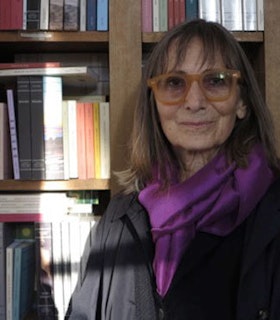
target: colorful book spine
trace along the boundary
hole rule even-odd
[[[8,117],[9,116],[10,135],[11,141],[11,148],[12,154],[13,170],[14,178],[15,180],[20,179],[19,159],[18,148],[17,128],[16,124],[15,111],[14,97],[14,93],[12,89],[7,89],[6,94],[7,92]]]
[[[9,0],[1,0],[0,3],[0,30],[7,30],[11,29],[10,25],[11,21],[10,17],[11,15],[11,1]]]
[[[43,85],[43,76],[30,76],[30,95],[31,123],[31,148],[32,180],[38,180],[45,179],[45,153],[44,130],[44,118]]]
[[[84,103],[85,121],[85,139],[86,159],[86,175],[87,179],[94,178],[95,174],[94,169],[95,169],[94,160],[94,133],[93,112],[93,104],[90,102],[86,102]]]
[[[17,30],[22,30],[23,28],[23,0],[10,0],[11,8],[10,25],[10,29]]]
[[[32,162],[31,143],[32,139],[31,130],[31,109],[30,88],[30,84],[29,77],[25,76],[18,76],[17,79],[17,111],[18,133],[19,159],[20,173],[20,178],[23,179],[28,180],[32,179]]]
[[[167,0],[163,0],[159,2],[159,31],[164,32],[168,30],[168,11]]]
[[[109,0],[97,0],[97,31],[108,31],[109,29]]]
[[[100,106],[99,102],[94,102],[93,105],[94,111],[93,115],[94,121],[94,145],[95,165],[95,178],[100,179],[101,177],[101,164],[100,145]]]
[[[86,22],[87,20],[86,30],[89,31],[93,31],[97,30],[97,0],[87,0],[87,17]]]
[[[189,21],[193,20],[198,18],[198,0],[187,0],[186,3],[186,20]]]
[[[79,179],[85,179],[87,178],[86,165],[86,151],[85,124],[85,112],[84,103],[82,102],[77,102],[76,106],[77,110],[76,118],[77,120],[77,148],[78,168],[78,173]]]
[[[152,32],[153,30],[153,17],[152,8],[153,8],[152,4],[152,0],[142,0],[141,14],[142,26],[142,32]]]
[[[174,13],[174,0],[168,0],[168,28],[169,30],[173,28],[175,26]]]

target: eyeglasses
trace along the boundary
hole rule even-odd
[[[240,72],[236,70],[218,69],[211,70],[198,74],[188,74],[181,72],[173,72],[160,75],[147,80],[147,84],[152,89],[157,100],[168,105],[173,105],[184,102],[187,95],[193,82],[197,81],[201,90],[209,101],[226,101],[231,95],[235,87],[236,89],[237,80],[241,78]]]

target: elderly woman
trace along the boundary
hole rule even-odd
[[[277,179],[279,169],[270,114],[262,98],[252,70],[243,51],[232,35],[219,24],[197,20],[178,26],[166,34],[153,50],[145,67],[139,98],[136,108],[129,170],[118,174],[125,191],[113,199],[96,229],[92,231],[93,248],[85,254],[87,264],[72,299],[70,310],[70,319],[134,320],[143,319],[231,320],[280,319],[280,185]]]

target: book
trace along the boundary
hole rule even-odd
[[[257,30],[260,31],[264,31],[264,1],[262,0],[257,0]]]
[[[14,257],[14,249],[21,243],[17,240],[14,240],[12,243],[7,246],[6,251],[6,320],[13,320],[13,305],[14,301],[13,296],[13,283]]]
[[[10,0],[11,11],[10,22],[10,29],[15,30],[22,30],[23,28],[23,0]]]
[[[62,116],[62,78],[53,76],[43,76],[43,89],[44,123],[45,163],[45,178],[48,180],[57,180],[64,179],[64,172],[63,139]]]
[[[49,26],[49,0],[40,0],[40,30],[48,30]]]
[[[66,30],[75,30],[75,31],[79,30],[79,26],[80,18],[79,20],[80,8],[80,0],[64,0],[64,10],[63,29]]]
[[[93,112],[93,104],[90,102],[84,102],[85,122],[84,131],[85,129],[85,146],[86,158],[85,156],[86,162],[86,175],[87,179],[90,179],[95,177],[95,173],[94,171],[95,167],[94,160],[94,133]]]
[[[67,180],[68,180],[70,176],[69,171],[69,165],[70,157],[73,157],[73,155],[70,155],[69,150],[69,127],[68,110],[69,112],[68,104],[66,100],[63,100],[62,103],[62,124],[63,134],[62,132],[63,138],[63,148],[64,168],[64,179]]]
[[[55,319],[56,313],[56,309],[54,301],[54,294],[53,290],[54,286],[53,281],[53,257],[52,234],[52,222],[41,222],[39,223],[35,223],[35,237],[36,259],[37,286],[37,312],[39,319]]]
[[[86,30],[89,31],[96,31],[97,29],[97,0],[87,0],[87,8],[86,12],[87,16],[86,21]]]
[[[160,30],[160,25],[159,20],[160,18],[159,13],[160,15],[159,10],[159,0],[153,0],[153,6],[152,10],[153,14],[153,32],[159,32]]]
[[[8,113],[9,123],[10,133],[11,149],[12,155],[13,171],[13,175],[15,180],[20,179],[19,160],[18,147],[17,130],[15,114],[15,113],[14,93],[13,89],[7,89],[6,91],[7,97]]]
[[[221,17],[223,26],[227,28],[228,30],[233,31],[239,31],[243,30],[242,15],[242,0],[233,0],[229,1],[225,0],[221,0]]]
[[[168,28],[169,30],[173,28],[175,26],[174,11],[174,0],[168,0]]]
[[[57,67],[61,67],[61,64],[58,62],[12,62],[10,63],[0,63],[0,70],[5,69],[21,69],[38,68],[48,68]]]
[[[80,0],[80,4],[79,21],[79,31],[86,31],[87,19],[87,0]]]
[[[185,21],[186,19],[186,0],[179,0],[179,23],[181,23]]]
[[[218,0],[199,0],[198,4],[199,10],[199,18],[204,19],[208,21],[212,21],[216,22],[221,23],[221,18],[220,1]]]
[[[174,18],[174,25],[178,25],[180,22],[180,4],[179,0],[173,0],[173,4],[174,8],[173,10]]]
[[[85,110],[84,103],[82,102],[77,102],[76,105],[77,110],[76,114],[77,134],[77,149],[78,169],[78,175],[79,179],[85,179],[87,178],[86,165],[86,150],[85,123]]]
[[[257,11],[256,0],[243,0],[243,30],[246,31],[256,31],[257,29]]]
[[[10,29],[10,25],[11,19],[10,20],[11,12],[11,1],[9,0],[1,0],[0,3],[0,30],[8,30]]]
[[[14,230],[13,225],[10,224],[5,222],[0,222],[0,283],[2,284],[0,287],[0,318],[1,320],[5,320],[6,318],[6,284],[5,286],[6,280],[6,249],[9,244],[13,241],[14,237]]]
[[[109,0],[97,0],[97,31],[108,31],[109,27]]]
[[[6,103],[0,102],[0,180],[9,179],[11,179],[13,175],[12,166],[11,146],[9,128],[8,112]]]
[[[28,76],[18,76],[17,79],[17,118],[18,140],[19,162],[20,178],[25,180],[32,179],[32,162],[31,143],[32,139],[31,128],[31,110],[30,87],[30,82]]]
[[[49,30],[63,30],[63,13],[64,5],[63,0],[49,0]]]
[[[78,165],[77,136],[77,115],[76,100],[69,100],[67,101],[68,109],[68,128],[69,134],[68,132],[69,148],[69,178],[73,179],[78,178]]]
[[[100,139],[100,106],[99,102],[94,102],[93,105],[93,109],[94,129],[94,145],[95,165],[95,177],[96,179],[100,179],[101,177],[101,168]]]
[[[33,303],[33,295],[35,279],[35,257],[34,242],[33,240],[25,241],[21,240],[19,244],[14,250],[13,290],[13,301],[12,320],[19,320],[24,318],[31,308]]]
[[[110,177],[110,118],[109,113],[110,115],[109,106],[109,102],[101,102],[99,103],[100,107],[99,109],[100,117],[100,156],[101,160],[100,161],[100,178],[103,179],[109,179]]]
[[[142,28],[142,32],[152,32],[153,30],[153,24],[152,19],[153,21],[152,8],[152,0],[142,0],[141,5],[141,16]]]
[[[186,20],[189,21],[193,20],[198,18],[198,0],[187,0],[186,3]]]
[[[159,1],[159,31],[164,32],[168,30],[168,9],[167,0],[161,0],[163,1]]]
[[[40,28],[40,1],[38,0],[26,0],[26,29],[29,30],[39,30]]]
[[[32,180],[42,180],[46,178],[45,171],[45,151],[44,128],[44,112],[43,89],[43,76],[29,76],[30,86],[30,95],[31,131],[31,156]]]

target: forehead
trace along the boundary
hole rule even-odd
[[[167,58],[167,70],[182,69],[186,68],[195,69],[205,69],[221,67],[225,67],[222,55],[218,48],[210,50],[204,46],[202,41],[198,38],[194,38],[184,46],[180,44],[174,43],[169,47]]]

